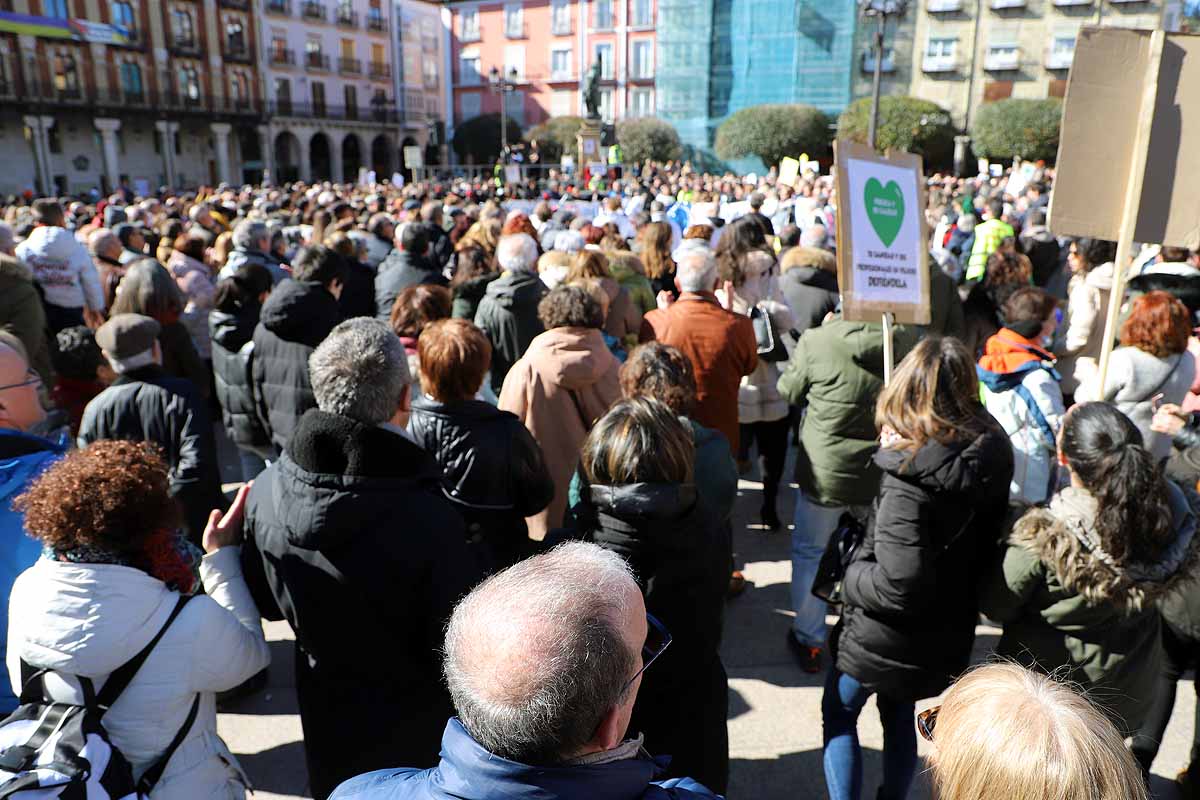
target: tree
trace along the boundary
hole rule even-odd
[[[1026,160],[1040,160],[1053,161],[1057,155],[1063,106],[1059,99],[1024,99],[1010,98],[981,106],[972,125],[972,148],[981,157],[996,160],[1005,160],[1017,157]]]
[[[926,167],[945,165],[952,159],[955,131],[949,112],[932,102],[901,96],[902,97],[881,97],[876,147],[882,152],[891,149],[902,150],[922,155]],[[838,121],[838,137],[866,144],[871,110],[871,97],[856,100],[843,112]]]
[[[577,135],[584,120],[578,116],[553,117],[552,118],[532,128],[525,134],[524,139],[528,142],[536,141],[543,163],[556,163],[560,161],[563,154],[575,155],[577,150]]]
[[[674,127],[665,121],[652,117],[642,117],[620,121],[616,128],[617,140],[622,152],[623,159],[627,164],[639,163],[649,160],[661,162],[678,159],[682,152],[681,141]]]
[[[501,140],[500,115],[496,113],[490,113],[469,119],[456,128],[452,144],[453,149],[461,161],[479,164],[493,164],[500,154]],[[506,117],[508,142],[515,143],[521,139],[521,128],[511,117]]]
[[[736,112],[725,120],[717,130],[715,148],[718,156],[724,160],[756,156],[768,167],[774,166],[784,157],[798,157],[802,152],[814,157],[827,153],[830,136],[827,116],[814,106],[796,105],[762,105],[749,107]]]

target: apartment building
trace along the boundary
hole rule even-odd
[[[255,0],[261,11],[262,69],[267,103],[265,129],[267,167],[276,181],[355,181],[363,168],[387,177],[398,166],[399,124],[393,63],[394,10],[391,0]]]
[[[424,165],[446,163],[445,94],[448,88],[444,66],[447,57],[443,32],[442,5],[422,0],[395,0],[396,37],[396,92],[402,120],[401,148],[414,146],[422,148]]]
[[[509,0],[505,2],[450,1],[446,17],[451,87],[449,102],[453,125],[484,113],[500,113],[502,102],[506,113],[525,129],[553,117],[583,115],[585,110],[581,91],[592,63],[601,63],[600,115],[607,121],[655,114],[656,0]],[[494,91],[492,74],[513,84],[511,92]]]
[[[143,193],[164,185],[178,186],[260,179],[262,172],[262,136],[259,127],[263,106],[256,60],[257,22],[249,0],[5,0],[0,3],[0,149],[29,156],[9,159],[0,176],[0,190],[63,194],[110,190],[122,185]]]

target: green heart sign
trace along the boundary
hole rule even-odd
[[[864,191],[864,201],[867,215],[874,230],[884,245],[890,247],[900,231],[904,219],[905,207],[902,191],[896,181],[889,181],[885,187],[878,179],[872,178],[867,181]]]

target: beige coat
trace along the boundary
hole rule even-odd
[[[584,439],[595,421],[621,396],[618,378],[619,363],[606,346],[598,329],[556,328],[536,336],[526,352],[513,366],[505,378],[498,406],[520,418],[542,449],[547,467],[555,483],[554,498],[546,510],[527,519],[530,537],[540,541],[550,529],[562,526],[570,480],[578,464]]]

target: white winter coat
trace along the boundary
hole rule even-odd
[[[61,227],[42,226],[34,229],[28,238],[16,247],[16,257],[30,266],[35,280],[43,289],[46,303],[66,308],[87,308],[102,312],[105,307],[102,285],[96,268],[86,248],[75,239],[72,233]]]
[[[1014,469],[1010,489],[1010,503],[1026,505],[1043,503],[1057,487],[1050,484],[1056,471],[1057,453],[1056,441],[1047,438],[1028,405],[1015,390],[994,393],[981,383],[984,403],[987,410],[1005,430],[1013,449]],[[1059,384],[1047,369],[1036,369],[1028,372],[1022,379],[1022,385],[1028,390],[1051,429],[1057,436],[1065,412],[1062,392]]]
[[[1085,275],[1077,274],[1071,277],[1068,287],[1068,305],[1064,323],[1060,328],[1061,339],[1056,343],[1055,352],[1058,356],[1057,368],[1062,377],[1061,387],[1064,394],[1074,394],[1081,384],[1092,379],[1097,371],[1105,324],[1104,316],[1112,286],[1114,265],[1110,262],[1095,268]]]
[[[130,761],[136,780],[156,760],[185,722],[196,692],[202,694],[197,718],[151,794],[151,800],[244,799],[246,782],[239,765],[216,732],[215,692],[231,689],[267,666],[271,658],[262,632],[260,616],[241,574],[239,547],[226,547],[204,557],[200,570],[206,594],[191,599],[103,720],[113,743]],[[34,666],[92,678],[99,690],[110,673],[138,653],[158,633],[180,596],[143,571],[118,565],[69,563],[42,560],[19,576],[10,596],[7,664],[14,691],[20,692],[20,658]],[[46,679],[50,696],[78,703],[80,697],[76,680],[60,680],[57,674]]]
[[[745,280],[734,292],[732,310],[736,313],[749,316],[755,304],[769,315],[775,335],[783,340],[789,355],[794,344],[787,332],[795,327],[794,314],[783,295],[773,271],[775,260],[758,252],[749,256],[744,266]],[[776,421],[788,416],[790,404],[778,393],[777,384],[781,374],[781,366],[786,366],[787,361],[769,362],[760,357],[754,370],[740,380],[738,395],[738,424]]]

